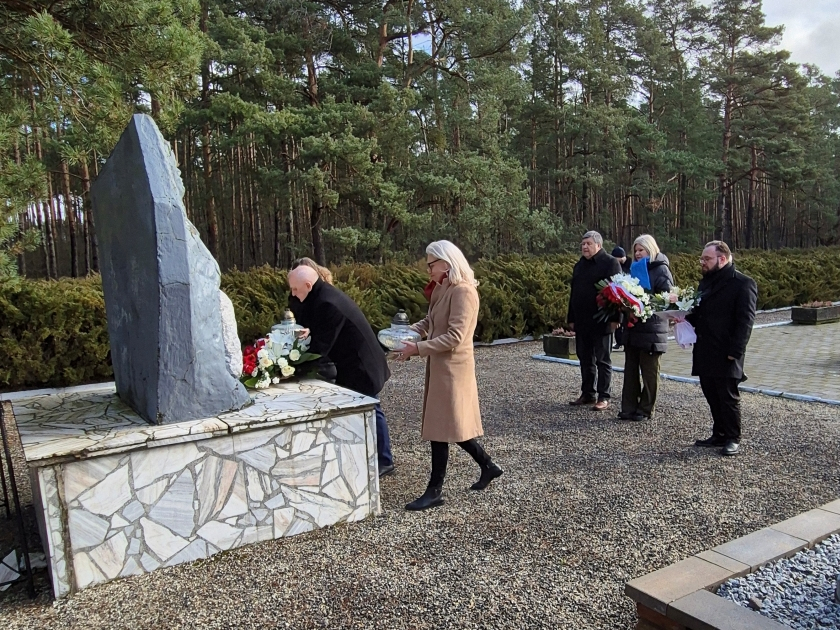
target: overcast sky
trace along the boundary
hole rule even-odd
[[[791,52],[791,59],[796,62],[816,64],[824,74],[832,75],[840,70],[840,0],[764,0],[763,4],[767,26],[785,25],[781,46]]]

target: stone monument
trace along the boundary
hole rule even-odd
[[[151,117],[140,113],[133,116],[91,190],[116,389],[120,397],[150,424],[164,424],[214,416],[244,407],[251,400],[243,385],[227,370],[220,309],[220,271],[217,263],[202,242],[198,232],[186,216],[183,202],[184,188],[172,152]]]

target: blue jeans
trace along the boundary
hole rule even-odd
[[[391,451],[391,447],[390,438],[385,416],[380,404],[376,403],[374,408],[376,419],[377,450],[378,452],[378,464],[380,468],[393,465],[393,459]]]

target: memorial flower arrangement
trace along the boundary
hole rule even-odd
[[[699,304],[702,294],[692,287],[681,288],[674,287],[669,291],[658,293],[653,296],[652,303],[655,311],[660,312],[676,322],[674,328],[674,336],[678,345],[683,348],[688,348],[697,342],[696,333],[693,327],[684,317]]]
[[[670,291],[662,292],[652,296],[651,303],[653,310],[658,312],[675,310],[685,312],[690,312],[700,302],[700,293],[693,287],[679,288],[681,287],[673,287]]]
[[[243,349],[243,373],[240,379],[245,386],[255,388],[265,388],[273,384],[277,384],[282,380],[290,378],[302,370],[304,365],[312,362],[320,358],[319,354],[309,352],[311,338],[300,339],[292,332],[284,332],[272,331],[265,338],[261,338]]]
[[[598,291],[596,298],[599,309],[595,316],[596,321],[607,322],[616,312],[627,316],[627,326],[632,327],[637,320],[644,322],[652,315],[653,310],[650,304],[650,297],[640,284],[638,279],[632,277],[628,274],[616,274],[607,280],[603,280],[596,284]]]

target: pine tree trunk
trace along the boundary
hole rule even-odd
[[[60,164],[62,188],[62,193],[64,200],[64,213],[68,224],[69,230],[71,269],[71,276],[75,278],[79,277],[79,261],[77,232],[75,204],[72,198],[69,171],[69,167],[66,161],[62,160]]]
[[[86,252],[85,259],[85,269],[86,275],[94,271],[98,271],[98,255],[95,228],[92,213],[90,191],[90,176],[87,158],[82,161],[82,184],[83,188],[84,228],[85,248]]]

